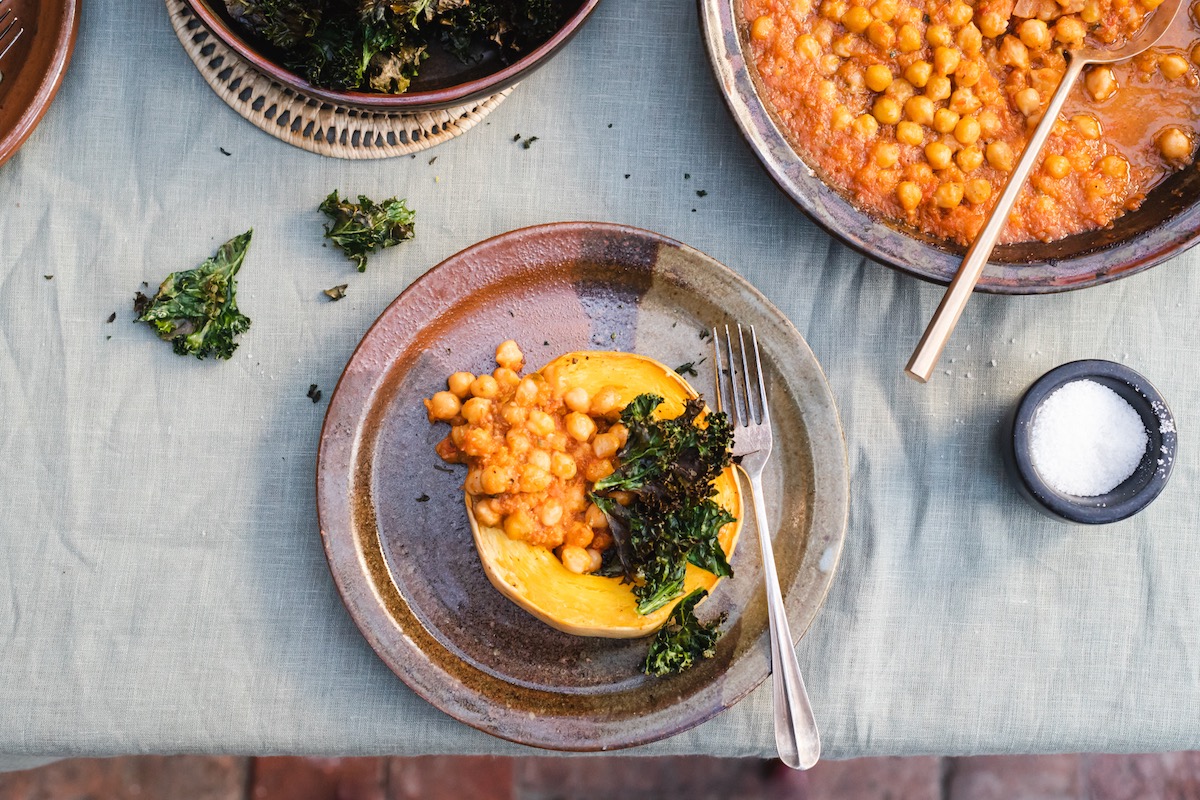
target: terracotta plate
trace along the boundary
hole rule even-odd
[[[765,102],[757,71],[747,63],[746,26],[741,20],[741,0],[697,0],[709,57],[719,86],[732,115],[772,180],[815,222],[842,241],[883,264],[926,280],[947,284],[956,273],[964,255],[962,248],[907,228],[886,223],[859,209],[827,184],[793,148]],[[1101,284],[1148,269],[1191,247],[1200,237],[1200,169],[1181,169],[1153,190],[1139,208],[1118,218],[1111,227],[1076,235],[1051,243],[1034,242],[997,247],[979,282],[977,291],[1007,294],[1035,294],[1059,292]]]
[[[12,0],[7,3],[0,3],[0,14],[11,9],[23,32],[0,62],[0,147],[0,165],[8,160],[28,137],[46,112],[58,89],[72,55],[78,26],[79,0]],[[8,25],[9,17],[0,29]]]
[[[321,531],[333,577],[352,616],[376,652],[413,690],[453,717],[497,736],[534,746],[565,750],[604,750],[650,742],[690,728],[730,707],[766,678],[769,664],[766,609],[753,521],[748,521],[732,563],[736,573],[701,607],[704,618],[725,610],[731,615],[715,658],[678,677],[655,680],[638,672],[648,641],[577,638],[549,628],[500,595],[487,581],[473,546],[462,500],[463,467],[447,468],[432,451],[447,429],[428,424],[422,403],[455,370],[489,371],[494,365],[494,345],[510,337],[522,344],[529,370],[568,350],[594,349],[636,351],[671,364],[698,363],[697,389],[712,396],[710,346],[699,331],[732,321],[755,324],[763,347],[778,451],[768,475],[767,504],[772,511],[777,555],[794,635],[803,635],[824,601],[842,546],[847,515],[848,479],[844,442],[832,396],[815,357],[791,323],[749,284],[713,259],[663,236],[627,227],[592,223],[565,223],[518,230],[473,246],[424,274],[380,316],[352,356],[330,401],[318,453],[317,492]]]

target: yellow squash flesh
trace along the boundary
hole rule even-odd
[[[632,638],[650,635],[663,625],[675,604],[671,603],[648,616],[638,615],[630,584],[622,584],[619,578],[575,574],[566,569],[552,551],[509,539],[501,528],[481,526],[476,519],[468,496],[467,509],[478,552],[489,580],[502,594],[550,626],[574,635],[615,638]],[[622,407],[641,393],[654,393],[665,398],[657,413],[664,418],[673,418],[682,412],[685,400],[699,396],[675,371],[654,360],[633,354],[613,352],[580,352],[564,354],[540,370],[552,384],[570,388],[581,386],[593,397],[603,387],[614,386],[620,390]],[[731,466],[716,479],[716,501],[738,520],[723,527],[718,539],[728,558],[732,556],[741,525],[742,507],[736,478]],[[689,564],[686,573],[684,593],[701,587],[711,591],[720,579],[711,573]]]

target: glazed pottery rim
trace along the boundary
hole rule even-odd
[[[584,0],[578,8],[550,38],[520,58],[485,76],[440,89],[393,94],[330,90],[314,86],[295,73],[266,57],[229,26],[211,4],[222,0],[184,0],[206,27],[227,46],[260,72],[306,96],[316,98],[335,105],[379,111],[419,111],[456,105],[496,93],[516,83],[526,74],[547,62],[579,31],[592,15],[600,0]]]
[[[1102,359],[1084,359],[1065,363],[1043,374],[1026,389],[1017,404],[1009,443],[1019,479],[1027,493],[1049,513],[1070,522],[1091,525],[1099,525],[1122,521],[1142,511],[1162,493],[1172,474],[1178,443],[1174,416],[1162,395],[1153,384],[1137,371],[1120,363]],[[1101,506],[1096,505],[1096,498],[1076,497],[1049,487],[1032,464],[1029,440],[1034,419],[1045,400],[1056,390],[1069,383],[1095,378],[1105,379],[1126,385],[1137,398],[1139,417],[1158,420],[1158,431],[1146,430],[1150,440],[1137,470],[1121,486],[1138,477],[1138,473],[1153,467],[1153,471],[1136,492],[1123,501]],[[1156,440],[1161,444],[1157,452],[1151,447]],[[1119,485],[1109,495],[1120,491]]]
[[[37,127],[53,102],[61,85],[71,61],[77,38],[79,24],[81,0],[40,0],[39,7],[43,5],[61,8],[63,23],[58,32],[46,72],[37,87],[28,106],[20,113],[11,129],[0,134],[0,166],[16,153]]]
[[[816,592],[811,614],[801,622],[789,619],[796,641],[804,635],[825,605],[839,566],[846,539],[849,515],[849,462],[841,420],[825,372],[791,320],[740,275],[707,254],[664,235],[618,223],[562,221],[519,228],[484,239],[453,254],[417,278],[397,296],[373,322],[355,348],[331,396],[322,427],[317,456],[316,495],[319,526],[326,557],[337,591],[360,632],[383,662],[420,697],[453,718],[498,738],[545,749],[578,752],[597,752],[633,747],[668,738],[708,721],[744,698],[769,676],[769,663],[735,696],[725,695],[697,715],[663,723],[655,717],[658,726],[640,729],[638,734],[611,741],[534,740],[487,724],[486,717],[468,714],[461,707],[442,700],[422,681],[401,669],[384,650],[379,631],[359,616],[363,611],[334,564],[341,561],[326,525],[322,465],[334,434],[332,426],[339,423],[334,414],[335,401],[351,366],[375,330],[394,309],[445,269],[472,253],[493,246],[497,241],[517,237],[550,236],[598,230],[619,235],[642,237],[658,245],[674,247],[705,262],[745,290],[783,325],[789,339],[794,338],[807,356],[807,368],[815,368],[824,395],[810,402],[830,412],[838,450],[836,479],[827,494],[832,497],[832,514],[814,514],[809,531],[815,531],[818,523],[823,523],[830,542],[825,550],[833,556]],[[392,620],[369,576],[365,577],[376,607],[365,609],[366,613],[379,613]],[[803,570],[800,564],[795,579],[799,581]],[[410,644],[417,654],[424,657],[418,646]],[[404,630],[393,620],[392,627],[398,631]],[[361,566],[363,554],[357,554]],[[433,664],[429,669],[442,669]]]
[[[933,283],[947,285],[960,265],[963,254],[897,225],[890,224],[858,208],[829,185],[804,160],[781,131],[774,112],[762,98],[759,78],[746,59],[734,5],[742,0],[697,0],[701,27],[710,66],[729,113],[768,176],[818,227],[859,253],[891,269]],[[1053,255],[1057,242],[1045,244],[1047,255],[1028,261],[990,261],[975,291],[998,294],[1049,294],[1088,288],[1140,273],[1177,256],[1200,241],[1200,199],[1140,233],[1065,258]],[[1072,264],[1073,270],[1062,269],[1061,264]]]

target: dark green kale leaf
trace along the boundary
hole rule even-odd
[[[726,415],[720,412],[707,414],[703,426],[697,424],[705,406],[699,399],[687,399],[682,415],[670,420],[659,420],[652,414],[663,398],[643,393],[633,400],[622,412],[621,420],[629,432],[626,444],[618,454],[620,465],[615,472],[595,484],[594,492],[626,491],[633,493],[644,505],[664,511],[695,503],[712,495],[712,482],[729,464],[729,449],[732,443],[732,432]]]
[[[632,591],[639,602],[636,610],[642,615],[651,614],[683,593],[687,562],[721,577],[730,577],[733,573],[719,541],[720,530],[736,518],[710,498],[663,513],[639,507],[636,501],[628,506],[622,506],[609,497],[594,494],[593,499],[609,521],[609,530],[614,540],[609,566],[602,565],[602,574],[621,577],[634,584]]]
[[[525,40],[538,41],[546,39],[553,35],[563,22],[563,9],[560,0],[517,0],[513,5],[512,19]]]
[[[249,328],[252,321],[238,310],[236,299],[236,276],[242,265],[252,234],[251,230],[223,244],[215,255],[195,269],[170,274],[162,283],[153,299],[138,291],[134,305],[137,320],[150,324],[161,339],[172,342],[176,354],[229,359],[237,347],[235,337]]]
[[[719,541],[719,532],[726,525],[735,521],[735,517],[711,499],[707,499],[696,505],[688,506],[669,519],[680,530],[676,536],[679,540],[690,543],[686,551],[687,560],[694,565],[720,577],[731,577],[733,572]]]
[[[715,654],[715,645],[720,636],[719,626],[727,619],[724,614],[710,623],[700,623],[694,613],[695,605],[708,594],[705,589],[696,589],[678,603],[665,624],[654,637],[642,666],[643,671],[647,674],[660,677],[681,672],[689,668],[700,658],[712,658]]]
[[[340,199],[336,189],[319,205],[319,210],[332,220],[332,225],[325,225],[325,237],[331,240],[350,259],[356,263],[359,272],[365,271],[369,255],[378,249],[394,246],[414,237],[415,212],[407,208],[406,201],[392,198],[377,204],[361,194],[356,204]]]
[[[295,47],[315,34],[323,16],[323,4],[310,2],[310,0],[226,0],[226,8],[233,19],[248,27],[275,47],[286,49]]]
[[[663,398],[645,393],[635,398],[622,412],[621,419],[630,433],[625,445],[618,453],[619,466],[613,474],[595,483],[591,497],[607,518],[614,545],[606,551],[600,573],[632,583],[640,614],[653,613],[682,594],[687,562],[723,577],[733,575],[718,538],[721,528],[735,519],[713,500],[713,481],[729,464],[732,433],[724,413],[710,413],[701,421],[702,400],[687,401],[683,414],[672,420],[655,419],[654,412]],[[623,505],[615,501],[614,492],[629,492],[633,501]]]
[[[278,50],[278,60],[316,86],[341,90],[372,90],[390,93],[404,93],[426,55],[428,46],[437,42],[466,63],[478,59],[485,44],[495,44],[502,62],[507,62],[547,40],[563,24],[566,14],[563,0],[224,0],[230,16],[250,32]]]
[[[313,35],[288,53],[285,65],[301,74],[314,85],[343,90],[361,89],[368,82],[373,62],[379,54],[402,45],[404,38],[391,24],[362,21],[354,14],[344,12],[339,14],[327,14],[324,22]]]

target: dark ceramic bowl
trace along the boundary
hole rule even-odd
[[[258,70],[303,95],[323,100],[331,104],[384,111],[418,111],[452,107],[495,94],[514,85],[552,58],[576,34],[601,0],[568,0],[569,11],[565,23],[551,38],[513,63],[503,63],[496,48],[480,50],[478,60],[467,64],[434,46],[408,91],[400,95],[333,90],[316,87],[272,60],[274,54],[243,30],[226,12],[223,0],[185,0],[201,21],[221,41]]]
[[[1083,360],[1068,363],[1051,370],[1032,384],[1018,403],[1013,419],[1006,456],[1022,494],[1040,510],[1055,518],[1085,524],[1101,524],[1115,522],[1129,517],[1143,509],[1159,495],[1169,480],[1176,454],[1177,438],[1173,416],[1159,392],[1139,373],[1121,364],[1103,360]],[[1030,440],[1032,423],[1043,402],[1056,390],[1065,384],[1082,379],[1092,380],[1113,390],[1130,404],[1141,418],[1149,439],[1147,449],[1134,473],[1109,493],[1093,497],[1080,497],[1059,492],[1044,482],[1030,460]]]
[[[956,245],[877,218],[857,208],[823,181],[819,173],[808,166],[792,147],[763,100],[758,75],[746,62],[745,29],[739,22],[738,0],[698,0],[707,49],[720,89],[735,120],[772,180],[822,228],[871,258],[900,271],[937,283],[948,283],[958,270],[964,251]],[[1034,294],[1058,292],[1096,285],[1140,272],[1184,251],[1200,238],[1200,170],[1186,169],[1176,173],[1149,194],[1140,208],[1119,218],[1111,228],[1075,235],[1050,244],[1038,242],[998,246],[978,283],[978,291],[1005,294]]]

